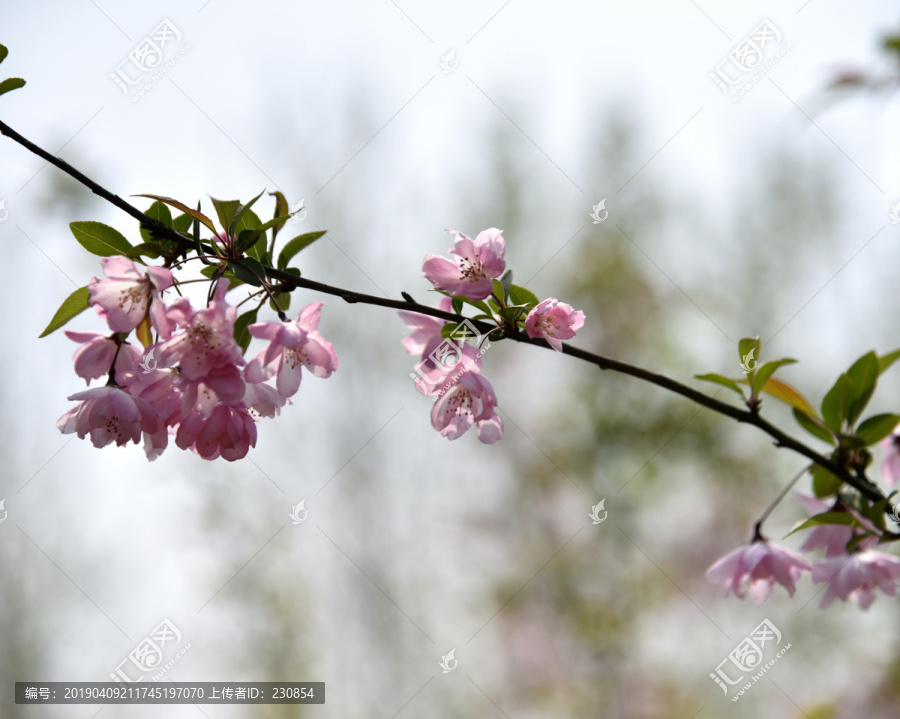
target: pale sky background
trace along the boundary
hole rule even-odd
[[[1,1],[0,41],[10,49],[0,77],[24,76],[28,86],[0,98],[1,120],[122,197],[147,191],[192,202],[211,196],[248,199],[264,188],[306,203],[308,218],[292,229],[328,228],[331,234],[303,255],[304,276],[374,294],[428,298],[420,258],[448,249],[447,226],[474,234],[484,228],[460,226],[474,203],[493,189],[485,175],[491,129],[509,122],[517,153],[529,169],[528,192],[539,219],[526,238],[507,237],[507,263],[541,296],[565,294],[544,269],[563,261],[568,247],[593,240],[590,207],[605,197],[610,222],[630,226],[616,211],[646,183],[660,185],[685,218],[662,236],[632,237],[668,280],[685,290],[681,321],[696,367],[671,370],[682,382],[702,371],[736,372],[733,344],[744,334],[778,335],[770,352],[798,357],[810,371],[797,383],[810,392],[879,340],[881,352],[900,345],[892,308],[900,301],[896,272],[900,225],[891,223],[890,207],[900,199],[900,102],[894,94],[866,94],[833,104],[822,93],[830,72],[842,67],[885,68],[877,43],[898,21],[895,3],[792,2],[434,2],[414,1],[124,3],[109,0],[29,3]],[[458,524],[471,506],[491,506],[503,493],[485,479],[518,444],[482,446],[470,435],[451,445],[429,427],[427,401],[415,394],[407,378],[412,362],[398,344],[404,333],[393,312],[326,299],[321,332],[341,339],[339,371],[327,382],[306,376],[292,407],[259,426],[259,443],[245,462],[208,464],[173,447],[151,465],[137,448],[99,450],[55,430],[69,395],[84,387],[70,367],[75,346],[60,333],[36,339],[63,298],[101,270],[67,231],[70,220],[102,220],[135,239],[135,222],[85,190],[77,216],[53,195],[60,173],[7,138],[0,138],[0,193],[9,216],[2,221],[4,336],[0,349],[6,415],[0,488],[10,518],[0,526],[0,544],[41,575],[67,608],[45,622],[54,639],[47,658],[53,680],[101,680],[163,616],[175,621],[193,647],[176,668],[182,680],[267,679],[226,673],[216,641],[242,621],[216,595],[269,542],[291,560],[266,570],[309,578],[310,603],[322,614],[312,631],[326,650],[305,680],[325,681],[332,690],[317,716],[349,716],[366,702],[355,682],[392,649],[339,644],[334,637],[366,633],[326,610],[333,596],[347,594],[358,573],[343,557],[370,556],[380,578],[405,588],[393,600],[411,616],[397,645],[416,646],[387,717],[412,697],[450,647],[463,645],[493,610],[472,607],[480,578],[466,571],[466,539]],[[795,276],[777,326],[755,326],[701,297],[704,282],[727,287],[735,253],[735,237],[694,232],[697,216],[725,227],[753,192],[759,160],[783,145],[834,170],[840,181],[821,206],[840,208],[841,246],[824,254],[808,247],[809,265]],[[766,17],[792,46],[763,79],[736,103],[724,97],[708,74]],[[135,103],[108,76],[165,17],[191,46],[156,85]],[[640,155],[629,174],[612,176],[591,167],[600,119],[620,114],[639,120]],[[518,349],[501,346],[492,357],[498,393],[529,433],[541,398],[521,394],[499,368]],[[358,494],[340,481],[345,467],[386,477],[383,493]],[[496,673],[488,649],[456,653],[487,686]],[[736,637],[746,632],[749,621],[742,605],[721,613]],[[547,353],[527,366],[552,376],[565,360]],[[660,626],[635,641],[659,644],[661,657],[674,646]],[[311,522],[291,526],[289,507],[305,496]],[[89,717],[87,707],[58,707],[33,716]],[[70,328],[101,332],[100,321],[85,312]],[[884,618],[850,611],[862,634]],[[401,557],[423,544],[435,567]],[[152,707],[126,714],[108,708],[100,716],[153,716]],[[452,49],[458,65],[444,73],[439,62]],[[167,716],[199,716],[193,707],[172,707]],[[238,716],[221,707],[204,707],[208,717]],[[702,662],[689,680],[709,683]],[[578,497],[580,513],[601,497]],[[372,540],[388,524],[384,545]],[[385,601],[376,591],[358,601]]]

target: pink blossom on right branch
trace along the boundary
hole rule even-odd
[[[759,540],[747,545],[742,546],[716,561],[707,571],[707,577],[712,583],[723,585],[725,597],[733,592],[738,597],[745,598],[748,592],[755,603],[765,602],[771,597],[775,583],[782,584],[793,597],[796,587],[796,581],[802,573],[813,571],[813,567],[802,557],[786,549],[763,540]]]
[[[585,316],[582,311],[576,311],[569,305],[551,297],[541,302],[528,313],[525,322],[525,330],[530,338],[544,338],[550,346],[558,352],[562,353],[562,344],[561,340],[574,338],[577,330],[584,326]]]
[[[888,596],[897,597],[900,578],[900,558],[890,554],[871,550],[866,550],[847,555],[823,559],[813,566],[812,583],[828,583],[819,607],[826,608],[837,599],[846,600],[851,599],[862,609],[867,610],[876,599],[875,589],[879,588]]]

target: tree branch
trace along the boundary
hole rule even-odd
[[[563,353],[595,365],[603,370],[609,370],[637,378],[682,396],[704,407],[742,423],[753,425],[773,438],[775,446],[791,449],[827,470],[857,490],[869,500],[876,502],[886,499],[878,487],[862,474],[853,474],[765,420],[756,412],[741,409],[725,403],[667,377],[636,366],[593,353],[564,343]],[[267,276],[280,281],[285,287],[307,289],[342,298],[345,302],[366,304],[413,312],[457,323],[467,320],[480,331],[486,332],[497,328],[480,321],[474,321],[457,314],[420,304],[404,293],[410,299],[396,300],[361,293],[310,280],[275,268],[264,266]],[[11,138],[33,153],[70,175],[96,194],[130,215],[155,234],[173,241],[185,252],[196,249],[193,241],[145,214],[116,195],[111,193],[64,161],[52,155],[28,140],[0,120],[0,133]],[[530,338],[518,331],[507,337],[521,343],[552,349],[544,340]]]

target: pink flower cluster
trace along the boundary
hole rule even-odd
[[[861,609],[868,609],[874,601],[876,587],[889,596],[897,596],[900,588],[900,557],[870,549],[877,541],[876,536],[866,536],[866,532],[876,530],[870,521],[841,503],[797,494],[797,499],[813,514],[828,512],[847,512],[864,528],[843,524],[824,524],[813,527],[800,549],[806,551],[825,548],[825,557],[812,564],[793,552],[760,539],[738,548],[715,562],[707,571],[707,579],[723,586],[725,597],[732,592],[743,599],[748,592],[753,600],[760,603],[770,599],[775,583],[782,584],[793,597],[797,580],[802,573],[811,573],[812,583],[826,583],[826,588],[819,606],[825,609],[837,599],[845,600],[852,599]],[[859,540],[851,553],[846,550],[847,543],[858,536]]]
[[[186,297],[179,297],[167,307],[160,293],[172,286],[173,278],[168,268],[148,267],[144,275],[138,265],[124,257],[109,257],[101,260],[106,278],[94,278],[89,286],[90,303],[107,322],[113,334],[66,332],[69,338],[82,344],[74,354],[75,372],[87,381],[109,375],[108,385],[73,394],[69,399],[78,402],[56,424],[63,433],[76,433],[82,439],[89,435],[95,447],[142,441],[147,457],[153,460],[166,449],[170,435],[178,448],[189,449],[210,460],[221,456],[230,462],[244,457],[257,440],[256,422],[259,417],[274,417],[299,388],[302,366],[318,377],[329,377],[339,364],[332,346],[317,331],[323,303],[313,303],[302,310],[295,322],[263,322],[247,327],[252,336],[268,340],[268,346],[247,364],[233,334],[237,310],[226,302],[227,282],[220,280],[208,306],[197,311]],[[159,340],[142,351],[120,338],[148,320]],[[275,387],[266,382],[275,377]]]
[[[491,345],[485,339],[477,349],[460,338],[445,338],[441,333],[447,321],[412,312],[400,311],[400,316],[412,333],[402,342],[408,352],[421,358],[413,375],[417,389],[435,402],[430,415],[433,427],[450,440],[456,439],[475,424],[481,442],[492,443],[503,437],[503,421],[496,413],[497,399],[492,385],[481,373],[481,357]],[[455,236],[455,244],[448,252],[456,257],[451,259],[430,254],[424,258],[422,273],[438,291],[445,293],[437,308],[447,312],[452,311],[452,296],[471,301],[484,300],[492,295],[494,280],[505,272],[505,244],[501,230],[491,228],[480,232],[474,240],[461,232],[446,230]],[[584,323],[584,313],[550,297],[531,309],[523,325],[529,337],[545,339],[552,348],[562,353],[562,339],[571,339]]]

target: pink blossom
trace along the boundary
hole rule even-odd
[[[441,340],[447,344],[442,344],[427,358],[417,366],[417,373],[410,375],[415,378],[415,384],[418,391],[427,396],[431,396],[436,400],[438,396],[445,394],[456,383],[463,373],[468,372],[478,373],[481,369],[482,363],[481,359],[482,351],[468,343],[461,341]]]
[[[464,234],[451,230],[446,231],[455,235],[455,246],[448,251],[457,256],[455,261],[431,254],[426,255],[423,264],[423,275],[438,289],[443,290],[454,296],[465,296],[473,300],[486,299],[492,293],[492,278],[498,278],[504,271],[506,266],[503,257],[505,250],[505,244],[501,230],[491,228],[478,234],[474,241]]]
[[[210,305],[198,311],[194,310],[187,298],[178,298],[169,308],[168,317],[184,330],[161,345],[159,363],[166,367],[178,366],[180,373],[191,383],[201,383],[216,393],[217,399],[226,402],[239,401],[244,393],[244,382],[239,367],[244,364],[243,355],[233,336],[236,310],[225,301],[228,283],[220,280]]]
[[[724,586],[724,597],[732,592],[741,599],[746,597],[748,586],[750,595],[754,602],[759,603],[767,601],[771,596],[776,582],[784,586],[792,597],[795,592],[795,582],[802,572],[812,572],[812,565],[798,555],[784,548],[769,544],[767,541],[758,541],[742,546],[716,561],[707,571],[706,576],[713,583]]]
[[[397,313],[411,332],[409,336],[402,340],[402,344],[410,355],[421,355],[423,359],[443,340],[441,330],[448,321],[418,313],[401,310]],[[448,312],[452,312],[452,299],[444,294],[438,302],[437,309]]]
[[[886,553],[870,550],[865,550],[846,556],[823,559],[814,565],[812,579],[814,583],[828,582],[820,607],[824,608],[832,604],[836,598],[846,601],[849,597],[862,609],[867,610],[876,598],[875,589],[879,588],[888,596],[897,596],[900,579],[900,558]]]
[[[160,293],[172,285],[173,279],[171,271],[161,267],[145,267],[146,274],[142,274],[137,264],[124,256],[102,257],[101,262],[106,278],[101,280],[94,277],[89,285],[90,303],[95,306],[99,314],[106,319],[111,329],[116,332],[129,332],[135,329],[149,313],[152,326],[162,338],[167,339],[171,336],[171,327]]]
[[[276,388],[285,399],[296,393],[301,381],[302,365],[315,376],[327,379],[338,367],[338,358],[331,345],[316,331],[321,317],[322,302],[315,302],[301,310],[297,320],[292,322],[266,322],[249,325],[248,330],[252,336],[269,340],[269,346],[260,352],[248,365],[246,375],[250,382],[261,382],[277,375]]]
[[[155,433],[158,428],[158,418],[147,401],[129,394],[120,388],[112,386],[90,388],[67,398],[81,403],[67,412],[57,421],[57,426],[63,434],[76,433],[82,439],[89,434],[95,447],[103,447],[114,441],[120,447],[130,440],[137,444],[141,438],[142,432]]]
[[[245,392],[242,402],[249,410],[251,415],[255,418],[259,416],[272,417],[280,414],[280,408],[290,401],[268,384],[246,381]]]
[[[836,524],[825,524],[812,527],[800,549],[802,551],[809,551],[820,548],[825,548],[825,558],[841,556],[846,557],[846,545],[855,536],[862,531],[852,526]],[[857,521],[868,529],[874,531],[875,529],[871,522],[854,511],[845,508],[842,502],[836,509],[834,501],[827,499],[820,499],[798,493],[794,495],[809,511],[813,515],[831,511],[848,511]],[[877,543],[877,537],[873,536],[860,541],[861,548]]]
[[[176,433],[175,442],[180,449],[192,449],[205,459],[211,460],[221,456],[228,461],[233,461],[243,458],[248,452],[250,446],[255,446],[257,437],[256,424],[244,406],[237,404],[218,404],[207,417],[198,411],[193,411],[183,419]]]
[[[135,371],[135,364],[141,360],[141,352],[136,347],[124,342],[116,358],[117,342],[109,336],[101,333],[65,331],[65,335],[70,339],[76,342],[83,343],[75,352],[73,356],[74,365],[76,374],[85,379],[89,385],[90,380],[100,378],[108,373],[115,357],[116,359],[116,380],[121,383],[124,376]]]
[[[548,298],[537,305],[528,314],[525,321],[525,330],[530,338],[544,338],[552,348],[558,352],[562,352],[562,339],[571,339],[584,324],[585,316],[582,311],[574,311],[570,305],[560,302],[554,298]]]
[[[884,456],[882,462],[882,475],[885,482],[890,486],[896,485],[900,479],[900,433],[896,428],[893,433],[881,442],[880,446],[884,452]]]
[[[499,440],[503,434],[503,421],[495,412],[497,402],[493,387],[487,379],[473,371],[465,371],[451,388],[439,397],[432,408],[431,416],[432,426],[448,439],[453,440],[465,433],[473,424],[477,424],[478,439],[484,443],[491,444]]]

